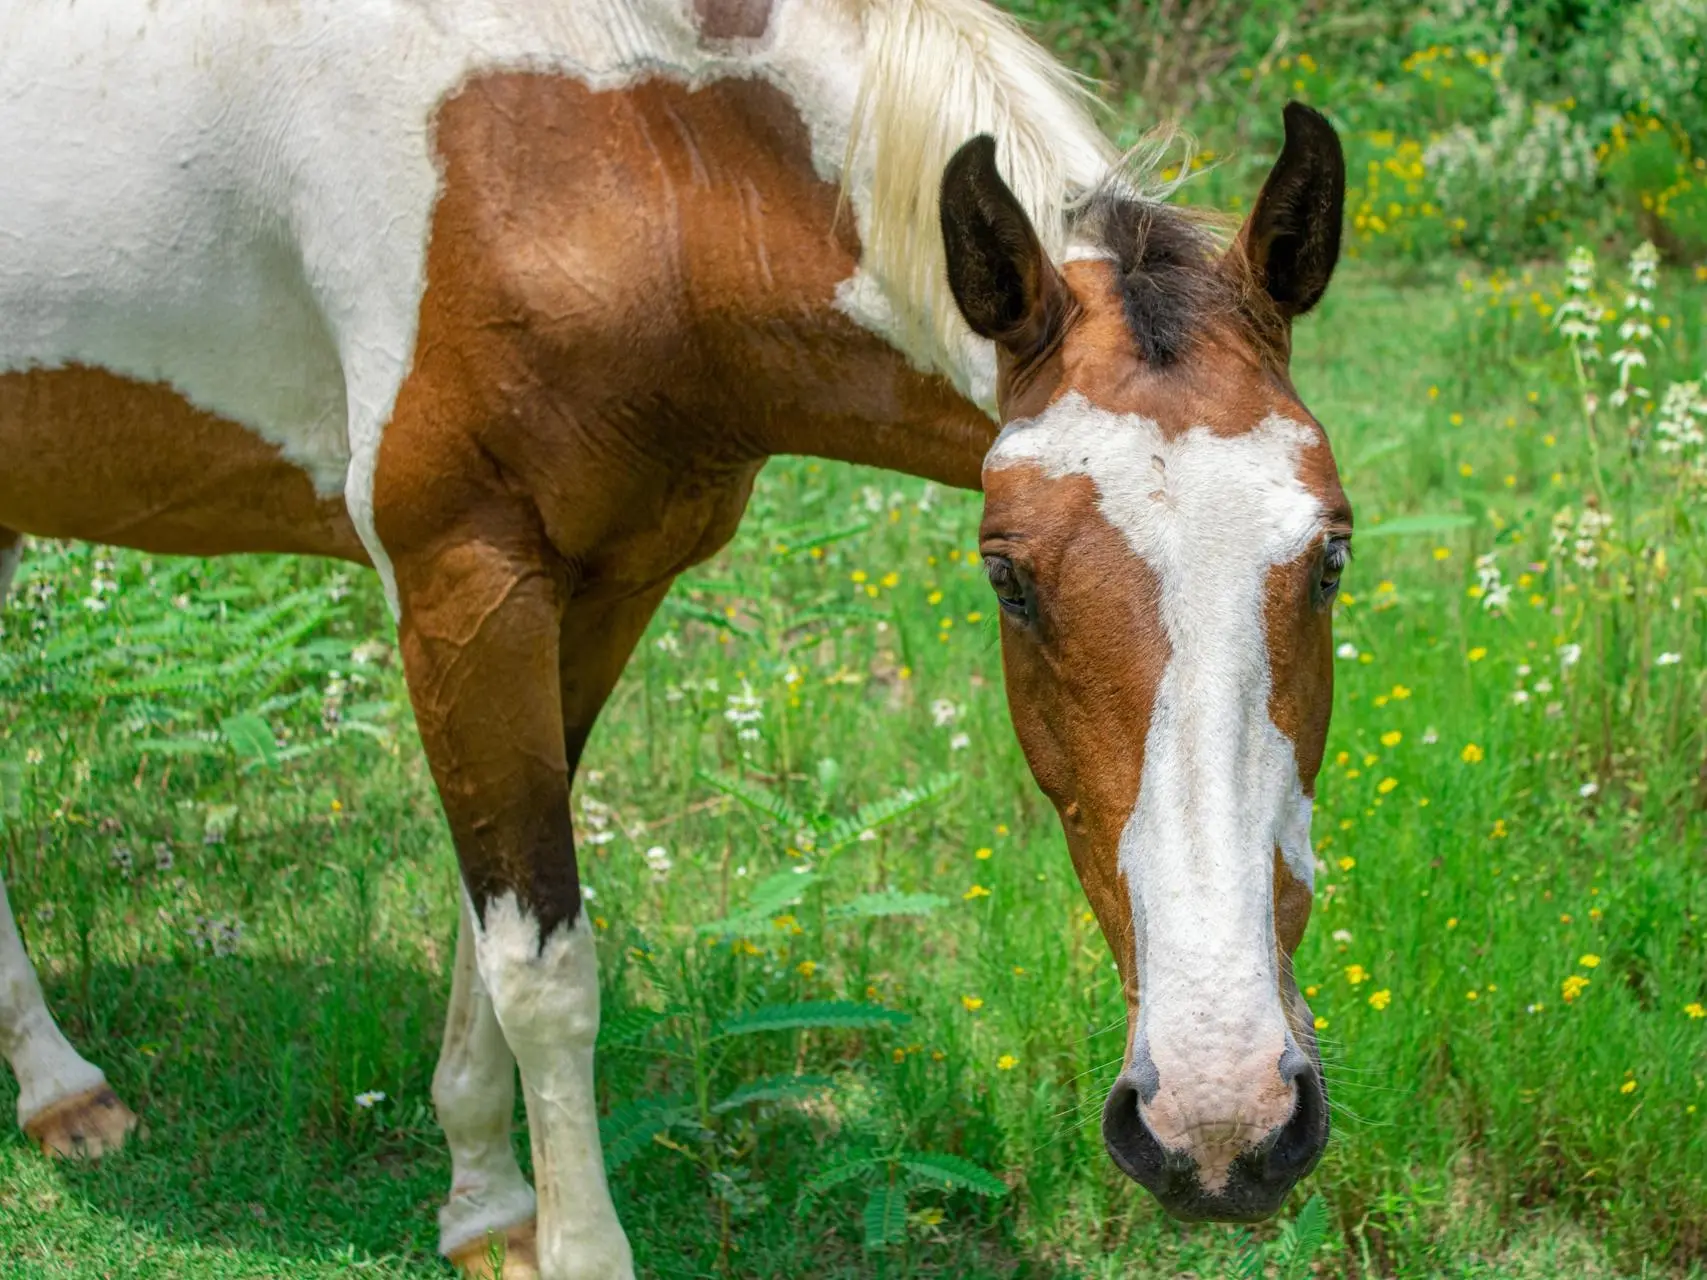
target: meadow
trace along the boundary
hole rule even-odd
[[[1174,1223],[1106,1160],[1097,1123],[1125,1026],[1114,966],[1007,723],[994,606],[975,551],[979,496],[802,458],[767,467],[736,542],[677,586],[648,633],[590,743],[574,802],[584,881],[600,941],[605,1024],[599,1062],[614,1194],[645,1277],[878,1277],[1678,1277],[1707,1275],[1707,995],[1707,266],[1653,263],[1634,227],[1604,226],[1548,249],[1398,239],[1366,186],[1384,172],[1406,220],[1453,229],[1402,188],[1415,157],[1375,129],[1354,136],[1353,256],[1296,338],[1294,381],[1330,434],[1356,514],[1355,556],[1336,610],[1336,707],[1315,815],[1319,892],[1296,968],[1318,1017],[1335,1116],[1330,1152],[1276,1223],[1244,1231]],[[144,1139],[95,1168],[45,1163],[13,1128],[0,1129],[0,1274],[10,1277],[422,1277],[448,1274],[433,1249],[449,1168],[429,1101],[455,932],[456,867],[415,733],[378,584],[339,566],[285,559],[197,562],[38,542],[0,619],[0,853],[14,908],[60,1023],[146,1122]],[[1215,170],[1191,198],[1223,201],[1244,170]]]

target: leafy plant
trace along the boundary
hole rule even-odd
[[[861,1216],[865,1248],[875,1251],[900,1242],[905,1239],[909,1192],[928,1189],[939,1191],[964,1190],[985,1198],[1004,1198],[1010,1189],[986,1169],[964,1158],[940,1152],[897,1149],[879,1154],[850,1156],[834,1163],[807,1183],[806,1196],[812,1198],[849,1183],[860,1183],[867,1192]]]
[[[1265,1244],[1246,1229],[1238,1232],[1238,1258],[1229,1274],[1229,1280],[1267,1280],[1272,1265],[1274,1280],[1303,1280],[1311,1274],[1311,1263],[1325,1241],[1327,1225],[1327,1204],[1318,1192],[1311,1196],[1293,1219],[1283,1224],[1277,1237]]]

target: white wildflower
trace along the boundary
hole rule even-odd
[[[758,727],[763,718],[763,700],[754,692],[749,682],[743,680],[740,692],[726,697],[725,719],[738,727],[738,738],[743,741],[751,742],[759,739],[762,733]]]
[[[673,866],[673,862],[664,846],[656,845],[645,850],[644,857],[655,881],[661,882],[667,879]]]
[[[1336,657],[1345,660],[1355,660],[1359,655],[1359,651],[1353,643],[1348,641],[1341,644],[1336,650]]]
[[[1598,783],[1593,781],[1588,781],[1581,785],[1578,790],[1579,794],[1582,798],[1589,798],[1594,796],[1599,793],[1600,788]]]
[[[953,702],[947,699],[937,699],[932,702],[930,709],[934,725],[939,728],[948,726],[953,723],[959,714],[959,710]]]
[[[1529,702],[1531,696],[1528,691],[1520,688],[1514,691],[1511,695],[1512,702],[1520,705]]]
[[[1428,726],[1425,730],[1421,738],[1422,745],[1435,745],[1438,741],[1438,733],[1434,726]]]
[[[383,665],[390,660],[392,649],[382,640],[370,639],[356,646],[351,653],[351,660],[357,666]]]
[[[376,1090],[358,1093],[353,1100],[356,1107],[363,1109],[372,1109],[376,1104],[388,1100],[385,1092]]]
[[[1655,659],[1656,665],[1661,666],[1674,665],[1682,662],[1682,654],[1675,652],[1663,652]]]
[[[961,732],[952,736],[949,744],[951,751],[959,751],[970,747],[970,737],[967,733]]]
[[[1512,587],[1504,582],[1494,552],[1489,552],[1477,557],[1475,565],[1482,606],[1486,610],[1500,610],[1508,606]]]
[[[1575,642],[1559,646],[1557,653],[1558,661],[1562,670],[1570,668],[1580,660],[1583,647]]]
[[[1702,380],[1670,384],[1662,395],[1654,429],[1658,450],[1665,454],[1682,454],[1700,449],[1707,441],[1707,391]]]
[[[1342,928],[1334,931],[1331,936],[1334,942],[1343,945],[1348,945],[1353,942],[1354,938],[1352,933],[1348,930]]]

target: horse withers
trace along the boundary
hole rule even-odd
[[[1271,1212],[1324,1147],[1328,1115],[1310,1018],[1289,971],[1312,902],[1308,815],[1331,703],[1330,608],[1351,533],[1329,446],[1287,376],[1291,322],[1320,299],[1337,257],[1344,178],[1338,139],[1314,111],[1288,107],[1285,146],[1241,231],[1225,244],[1200,221],[1147,197],[1091,120],[1072,77],[979,0],[303,0],[119,0],[97,7],[0,1],[0,444],[0,579],[16,567],[17,531],[179,554],[291,551],[373,565],[394,605],[411,700],[459,858],[465,895],[435,1100],[454,1162],[439,1248],[471,1271],[501,1237],[509,1276],[629,1277],[632,1257],[605,1183],[593,1088],[598,970],[576,872],[568,791],[593,722],[669,583],[732,536],[764,458],[794,452],[882,466],[987,493],[982,534],[1016,729],[1122,974],[1130,1014],[1125,1059],[1103,1117],[1111,1157],[1181,1217],[1247,1218]],[[95,1156],[122,1147],[136,1119],[49,1016],[9,909],[0,909],[0,1047],[20,1080],[19,1122],[46,1150]],[[518,1169],[509,1132],[519,1063],[538,1195]]]

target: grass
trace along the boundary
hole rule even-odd
[[[677,586],[597,729],[575,805],[600,933],[608,1040],[600,1058],[619,1203],[643,1276],[813,1277],[1230,1275],[1244,1253],[1233,1231],[1174,1224],[1108,1165],[1095,1122],[1121,1050],[1122,1009],[1109,956],[1006,722],[993,608],[973,555],[979,499],[876,472],[784,459],[768,467],[736,544]],[[1650,452],[1630,462],[1602,420],[1619,522],[1587,569],[1547,552],[1551,518],[1591,487],[1576,374],[1538,312],[1560,300],[1556,270],[1531,283],[1384,274],[1350,269],[1299,335],[1295,379],[1334,440],[1361,530],[1336,637],[1347,645],[1318,809],[1319,894],[1297,967],[1321,1018],[1337,1127],[1329,1154],[1308,1185],[1329,1207],[1322,1274],[1426,1277],[1707,1275],[1707,1023],[1685,1010],[1707,997],[1701,735],[1707,620],[1698,502]],[[378,588],[329,566],[278,559],[200,563],[41,545],[32,550],[0,640],[0,847],[13,904],[62,1025],[148,1124],[146,1139],[94,1169],[45,1164],[15,1131],[0,1135],[0,1270],[8,1277],[437,1276],[434,1214],[449,1174],[428,1100],[454,931],[455,867],[409,718]],[[1707,288],[1666,278],[1651,379],[1707,367]],[[898,1012],[845,1030],[718,1031],[741,1008],[828,1000]],[[1000,1197],[904,1177],[901,1152],[956,1156],[1001,1178]],[[1492,549],[1513,597],[1502,613],[1483,608],[1473,560]],[[804,1073],[831,1082],[718,1109],[744,1083]],[[896,1172],[906,1200],[881,1206],[883,1247],[865,1248],[873,1197]],[[802,1200],[811,1180],[863,1159],[862,1176]]]

